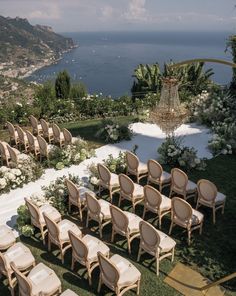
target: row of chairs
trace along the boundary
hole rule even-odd
[[[20,242],[16,242],[15,237],[11,229],[4,225],[0,225],[0,230],[0,274],[4,275],[7,279],[11,294],[13,296],[15,295],[15,289],[17,282],[19,289],[19,295],[36,296],[44,295],[47,296],[55,295],[68,296],[78,296],[74,292],[68,289],[62,293],[61,282],[54,271],[46,265],[42,263],[37,264],[35,259],[29,248]]]
[[[12,165],[14,166],[14,165],[19,163],[27,159],[28,157],[26,154],[22,153],[17,149],[12,147],[7,143],[2,141],[0,141],[0,151],[1,165],[5,165],[3,164],[6,163],[6,166],[9,167]]]
[[[191,197],[197,198],[196,210],[202,205],[212,208],[213,214],[213,222],[215,225],[216,219],[216,210],[221,209],[223,214],[224,212],[226,197],[223,193],[218,192],[217,188],[214,183],[204,179],[199,180],[197,184],[189,180],[188,176],[181,170],[177,168],[173,168],[170,174],[164,171],[161,165],[156,161],[152,159],[148,160],[144,174],[144,168],[145,164],[140,164],[138,157],[127,150],[126,154],[127,174],[136,175],[138,182],[142,177],[147,177],[147,184],[154,184],[159,186],[160,194],[164,187],[170,187],[169,197],[173,197],[173,194],[181,196],[186,200]],[[129,199],[132,203],[133,209],[135,212],[135,206],[144,200],[144,191],[142,186],[137,183],[134,183],[127,175],[121,174],[119,176],[110,172],[104,165],[98,163],[99,184],[99,194],[102,189],[108,189],[111,202],[113,194],[118,191],[120,192],[119,207],[122,199]],[[140,165],[143,170],[140,170]],[[164,198],[163,205],[166,199]],[[140,171],[142,174],[140,177]]]
[[[52,124],[52,129],[49,125],[45,120],[41,119],[41,125],[37,123],[37,131],[35,125],[32,124],[33,134],[29,130],[24,131],[18,124],[15,128],[11,122],[7,122],[8,132],[9,130],[10,140],[12,145],[20,148],[21,150],[22,146],[25,153],[32,153],[36,157],[40,156],[40,162],[44,158],[48,159],[50,150],[54,146],[50,145],[51,142],[53,141],[54,144],[58,144],[62,149],[65,145],[69,145],[75,142],[78,138],[73,138],[71,134],[67,129],[63,128],[62,132],[57,124]],[[30,116],[31,123],[37,121],[36,117]],[[45,141],[46,138],[49,142],[49,144]],[[43,130],[43,133],[39,132]],[[40,127],[44,127],[43,129]]]
[[[104,242],[90,235],[83,235],[80,229],[73,223],[66,219],[61,220],[61,217],[58,211],[50,205],[44,205],[38,208],[30,199],[25,199],[28,208],[31,216],[31,223],[36,227],[40,229],[45,244],[45,235],[48,231],[48,250],[51,251],[51,244],[56,245],[60,250],[62,265],[64,262],[64,255],[67,250],[72,247],[72,256],[71,269],[74,270],[75,264],[77,262],[86,267],[88,276],[89,285],[92,285],[92,271],[98,266],[100,266],[100,276],[98,290],[99,293],[102,283],[103,283],[116,292],[117,295],[121,295],[126,291],[130,289],[137,289],[137,294],[139,294],[141,275],[137,268],[124,258],[118,255],[114,255],[110,257],[110,249]]]

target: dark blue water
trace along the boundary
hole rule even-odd
[[[145,64],[158,62],[162,67],[164,62],[172,60],[177,62],[182,60],[194,58],[217,58],[231,60],[230,53],[225,53],[226,43],[227,38],[233,32],[164,32],[81,32],[79,33],[69,33],[64,35],[72,37],[79,47],[64,55],[62,59],[56,64],[41,69],[34,73],[29,79],[41,82],[50,79],[55,79],[57,72],[66,69],[75,81],[81,81],[85,83],[90,93],[102,93],[106,95],[118,96],[130,93],[130,91],[133,81],[133,72],[137,65],[141,63]],[[207,68],[212,67],[215,73],[213,79],[216,83],[227,84],[230,82],[232,71],[230,67],[217,64],[207,64]]]

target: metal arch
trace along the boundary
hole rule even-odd
[[[194,59],[186,60],[181,62],[175,63],[171,65],[167,65],[169,66],[167,67],[174,68],[186,65],[187,64],[195,63],[200,62],[206,62],[217,63],[229,66],[233,68],[236,68],[236,64],[234,63],[219,59],[205,58],[201,58],[203,59]]]

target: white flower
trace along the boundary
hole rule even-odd
[[[194,162],[195,160],[195,164],[200,164],[200,159],[199,158],[195,158]]]
[[[8,178],[6,179],[13,181],[11,180],[15,180],[16,176],[15,178],[15,175],[10,172],[8,172],[5,174],[5,178]]]
[[[18,169],[13,169],[12,168],[11,173],[17,176],[20,176],[22,174],[20,170]]]
[[[0,173],[4,173],[3,174],[9,171],[9,168],[5,167],[7,166],[2,166],[0,169]]]
[[[6,187],[7,183],[5,179],[4,178],[0,178],[0,188],[2,189]]]
[[[220,152],[225,155],[227,154],[227,150],[225,149],[224,149]]]
[[[97,179],[95,176],[90,179],[91,184],[96,185],[97,185],[99,180],[98,181],[98,177]]]

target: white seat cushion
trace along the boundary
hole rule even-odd
[[[200,212],[194,209],[193,209],[192,224],[193,225],[197,225],[201,223],[203,221],[204,215]]]
[[[160,237],[160,242],[159,247],[161,252],[169,252],[171,250],[175,247],[176,243],[171,237],[162,232],[158,230],[157,230]]]
[[[144,197],[144,193],[143,186],[140,185],[135,183],[134,186],[134,190],[133,195],[134,199],[139,199]]]
[[[162,183],[169,183],[171,180],[171,175],[168,173],[164,171],[163,171],[160,179]]]
[[[4,250],[9,247],[15,243],[16,239],[11,229],[5,225],[1,225],[0,228],[0,250]]]
[[[163,210],[167,210],[171,209],[171,199],[167,197],[164,195],[162,195],[162,201],[160,205],[160,209]]]
[[[104,255],[108,255],[109,253],[109,248],[107,245],[97,238],[96,238],[93,236],[89,235],[85,235],[82,239],[82,240],[86,245],[88,248],[88,259],[90,262],[94,262],[98,261],[97,253],[100,252]]]
[[[119,187],[119,179],[117,174],[111,173],[110,185],[113,187],[115,187],[115,186]]]
[[[110,259],[111,262],[116,266],[119,271],[120,275],[120,277],[118,281],[118,285],[123,286],[121,287],[126,286],[134,284],[141,278],[141,274],[139,271],[131,262],[124,258],[119,255],[115,254]]]
[[[46,213],[49,217],[49,218],[55,222],[59,222],[61,219],[61,215],[57,209],[52,206],[48,204],[44,204],[46,205],[42,205],[39,209],[40,219],[40,223],[45,224],[45,219],[44,221],[43,213]]]
[[[20,242],[18,242],[12,246],[8,249],[4,255],[8,268],[10,268],[10,262],[14,262],[16,266],[19,270],[25,270],[29,267],[33,265],[35,262],[35,260],[30,250],[30,249]]]
[[[215,199],[216,204],[220,204],[225,202],[226,198],[226,197],[223,193],[217,192],[216,201]]]
[[[138,172],[141,174],[147,173],[148,171],[147,164],[143,163],[140,162],[138,168]]]
[[[35,296],[39,296],[39,293],[42,292],[42,295],[52,295],[61,287],[61,283],[54,271],[42,263],[40,263],[37,265],[32,269],[27,277],[28,279],[32,285],[32,295]]]
[[[134,232],[139,232],[139,223],[143,220],[140,217],[132,213],[125,211],[124,212],[125,214],[128,218],[129,222],[128,227],[131,233]]]
[[[78,296],[78,294],[77,294],[71,290],[69,289],[68,289],[61,294],[59,295],[62,296]]]
[[[189,192],[193,192],[197,190],[197,186],[194,182],[190,181],[189,180],[186,188],[187,194]]]
[[[108,202],[102,199],[98,200],[98,201],[101,207],[101,218],[107,219],[111,219],[110,206],[111,204]]]
[[[60,238],[63,242],[68,241],[69,241],[69,236],[68,232],[69,230],[73,232],[76,235],[80,237],[82,237],[82,233],[78,226],[74,223],[66,219],[64,219],[58,223],[58,225],[60,232]]]

